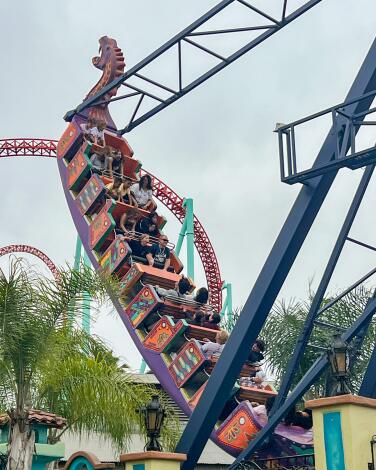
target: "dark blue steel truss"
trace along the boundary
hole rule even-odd
[[[106,86],[98,93],[85,101],[75,109],[67,112],[64,119],[70,122],[76,113],[77,115],[90,106],[108,103],[138,96],[138,100],[134,108],[129,122],[124,128],[118,131],[121,135],[130,131],[185,95],[236,60],[309,10],[322,0],[309,0],[290,14],[286,15],[288,0],[281,0],[281,16],[277,19],[256,7],[246,0],[222,0],[221,2],[163,45],[125,73]],[[232,4],[237,4],[253,12],[256,16],[257,20],[263,19],[266,24],[260,25],[258,21],[246,27],[202,30],[202,27],[209,21]],[[236,33],[261,30],[260,35],[232,54],[226,57],[211,49],[197,42],[209,36],[226,34],[228,36]],[[182,44],[188,45],[199,50],[218,61],[216,65],[210,68],[197,78],[186,83],[184,77],[184,55],[182,49]],[[173,89],[165,84],[148,76],[144,69],[162,56],[171,52],[172,50],[176,56],[173,71],[177,66],[177,74],[178,78],[177,89]],[[119,87],[123,86],[129,91],[125,94],[111,99],[104,98],[108,92]],[[145,97],[151,102],[151,109],[143,112],[142,107]]]
[[[359,391],[359,395],[371,398],[376,398],[376,372],[375,374],[376,368],[376,344],[371,357],[365,374]]]
[[[294,376],[302,358],[312,332],[315,325],[320,326],[320,322],[316,320],[322,312],[328,309],[327,305],[320,311],[320,307],[324,299],[325,294],[334,271],[343,249],[354,220],[360,206],[374,170],[374,165],[368,167],[363,175],[340,232],[316,292],[313,299],[303,328],[298,338],[295,349],[290,359],[276,399],[271,414],[275,412],[285,400],[292,384]],[[334,305],[331,301],[330,306]]]
[[[329,364],[328,354],[324,353],[315,362],[290,394],[284,403],[269,420],[266,426],[259,432],[246,450],[242,452],[233,464],[229,468],[229,470],[235,470],[239,464],[248,458],[250,454],[256,450],[273,431],[282,418],[288,411],[317,380]],[[374,295],[367,304],[361,316],[345,331],[341,337],[345,342],[350,343],[352,339],[359,335],[364,327],[369,324],[376,311],[376,298]]]
[[[338,171],[336,168],[313,179],[308,184],[303,186],[253,288],[233,331],[209,379],[201,398],[190,419],[176,450],[188,454],[188,459],[181,469],[188,470],[193,469],[226,401],[248,355],[250,347],[257,337],[316,217],[333,183]],[[376,40],[375,40],[345,100],[347,116],[359,115],[359,122],[354,127],[354,135],[357,131],[371,105],[376,87]],[[241,462],[249,458],[271,433],[291,405],[296,402],[318,377],[327,365],[327,358],[323,355],[311,368],[272,417],[267,425],[240,455],[231,468],[235,468]],[[318,167],[328,164],[335,156],[338,149],[338,138],[336,129],[332,126],[313,165]],[[366,308],[364,313],[342,337],[350,341],[363,328],[365,323],[376,310],[376,300],[373,299]],[[346,127],[347,117],[339,114],[337,122],[338,128]],[[343,138],[343,148],[346,153],[350,147],[350,139]]]
[[[376,94],[376,90],[372,91],[354,99],[345,102],[286,125],[277,125],[276,133],[278,131],[281,181],[288,184],[304,183],[317,176],[346,167],[352,169],[356,169],[376,162],[376,146],[358,151],[356,149],[357,145],[355,130],[362,126],[376,126],[376,121],[365,120],[365,117],[376,112],[376,108],[360,112],[349,113],[349,105],[365,99],[374,98]],[[322,117],[329,114],[332,116],[333,132],[337,138],[337,143],[333,157],[329,163],[315,165],[310,169],[299,171],[297,167],[296,134],[296,128],[300,125]]]

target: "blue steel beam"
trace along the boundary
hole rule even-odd
[[[313,299],[303,328],[299,336],[293,353],[288,363],[287,368],[280,387],[278,395],[271,411],[271,416],[277,410],[286,398],[301,360],[315,324],[315,320],[323,300],[326,291],[346,241],[354,220],[358,211],[369,183],[372,177],[374,169],[374,164],[366,169],[362,177],[336,242],[316,292]]]
[[[376,368],[376,344],[372,354],[368,365],[359,391],[359,395],[371,398],[376,398],[376,372],[375,374]]]
[[[123,134],[130,131],[171,104],[191,91],[217,73],[264,41],[322,1],[323,0],[309,0],[289,15],[285,16],[287,0],[281,1],[282,16],[280,20],[276,20],[263,11],[256,8],[244,0],[223,0],[182,31],[176,35],[159,48],[129,70],[106,86],[94,96],[86,100],[75,109],[67,112],[64,119],[70,122],[75,114],[79,114],[87,108],[99,103],[108,103],[129,97],[129,94],[107,100],[103,99],[108,92],[122,85],[137,91],[140,95],[140,100],[147,96],[157,101],[150,110],[141,115],[136,120],[136,116],[139,109],[140,101],[137,104],[130,121],[118,134]],[[263,26],[251,26],[247,28],[230,28],[223,30],[195,31],[233,3],[238,3],[271,22]],[[204,37],[208,35],[238,33],[240,29],[247,30],[265,29],[264,32],[234,53],[227,57],[223,57],[210,49],[192,41],[192,37]],[[199,47],[204,52],[216,57],[220,61],[217,65],[209,69],[196,79],[183,86],[182,82],[183,58],[181,47],[182,41],[190,43],[192,47]],[[179,84],[178,90],[171,89],[156,80],[140,75],[141,70],[170,50],[177,45],[177,61]],[[167,99],[152,95],[143,89],[132,85],[127,82],[133,77],[154,85],[159,89],[166,91],[171,94]]]
[[[252,290],[240,316],[219,359],[218,364],[213,370],[201,398],[190,419],[177,446],[177,451],[188,454],[188,460],[182,465],[182,469],[187,470],[193,469],[214,426],[248,355],[250,347],[260,333],[261,329],[307,235],[331,187],[337,173],[337,171],[313,179],[308,186],[303,186]],[[376,89],[376,39],[372,45],[348,94],[347,101]],[[332,128],[327,136],[315,162],[318,166],[331,160],[336,150],[337,138]],[[370,108],[372,97],[348,106],[350,113],[361,112]]]
[[[228,470],[235,470],[239,464],[248,458],[264,441],[267,436],[270,435],[277,425],[287,412],[303,395],[318,378],[329,364],[327,355],[325,352],[320,358],[319,357],[290,394],[284,403],[269,420],[265,427],[258,433],[253,441],[251,441],[247,449],[242,452]],[[367,304],[361,316],[346,331],[341,337],[344,341],[349,342],[370,322],[376,311],[376,299],[374,295]]]

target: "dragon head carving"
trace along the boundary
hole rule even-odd
[[[121,50],[117,45],[116,40],[103,35],[99,40],[100,45],[99,50],[100,56],[96,56],[92,60],[93,65],[102,71],[102,75],[97,83],[89,92],[85,99],[93,96],[96,94],[113,80],[123,74],[125,66],[124,56]],[[92,106],[88,109],[87,116],[93,117],[105,121],[107,125],[116,129],[116,126],[110,115],[108,108],[108,104],[100,104]],[[103,100],[109,99],[117,94],[117,88],[115,88],[105,95],[104,95]]]

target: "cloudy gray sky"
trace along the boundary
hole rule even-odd
[[[223,278],[233,283],[235,306],[244,303],[297,194],[299,187],[280,184],[276,136],[272,132],[276,122],[288,122],[342,101],[374,37],[376,6],[374,0],[324,0],[318,6],[184,98],[126,136],[145,168],[160,177],[181,195],[194,198],[196,213],[208,232],[219,259]],[[65,127],[62,117],[67,110],[76,106],[101,75],[91,64],[91,58],[97,54],[99,36],[106,35],[116,38],[125,55],[127,67],[132,66],[218,2],[217,1],[129,0],[100,2],[96,0],[34,1],[5,1],[0,2],[0,32],[3,46],[0,80],[0,138],[29,137],[59,138]],[[28,243],[44,251],[58,264],[72,260],[76,235],[63,194],[55,161],[39,159],[2,159],[0,178],[2,188],[0,246],[15,243]],[[324,206],[281,293],[281,297],[305,297],[309,278],[317,284],[362,171],[343,170]],[[353,247],[345,250],[330,288],[335,291],[344,288],[375,264],[375,254]],[[116,352],[129,360],[135,368],[139,362],[139,356],[117,318],[103,313],[97,320],[95,331],[106,339]],[[376,244],[374,221],[375,186],[371,184],[351,235],[372,244]],[[317,126],[307,132],[299,142],[299,156],[308,163],[322,142],[323,127]],[[230,18],[239,24],[245,21],[244,13],[231,10],[218,26],[223,26]],[[165,230],[173,240],[180,228],[168,213],[169,222]],[[114,111],[120,127],[125,125],[126,103]],[[271,11],[281,4],[281,0],[256,1],[257,5],[266,5]],[[227,40],[210,44],[228,50],[237,45]],[[195,70],[197,61],[192,56],[187,64],[187,74]],[[202,273],[198,268],[198,285],[203,283]],[[293,0],[292,6],[303,3]],[[159,72],[164,75],[163,63]]]

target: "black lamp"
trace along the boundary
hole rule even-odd
[[[140,414],[144,424],[149,440],[144,449],[147,451],[157,451],[161,452],[162,448],[158,440],[165,416],[165,412],[160,403],[158,395],[153,395],[151,400],[146,406],[141,408],[137,410]]]
[[[337,383],[334,387],[332,391],[331,396],[342,395],[346,394],[351,393],[347,385],[348,367],[348,348],[347,343],[343,341],[340,334],[334,334],[331,345],[328,351],[328,355],[330,362],[333,375],[337,381]]]

